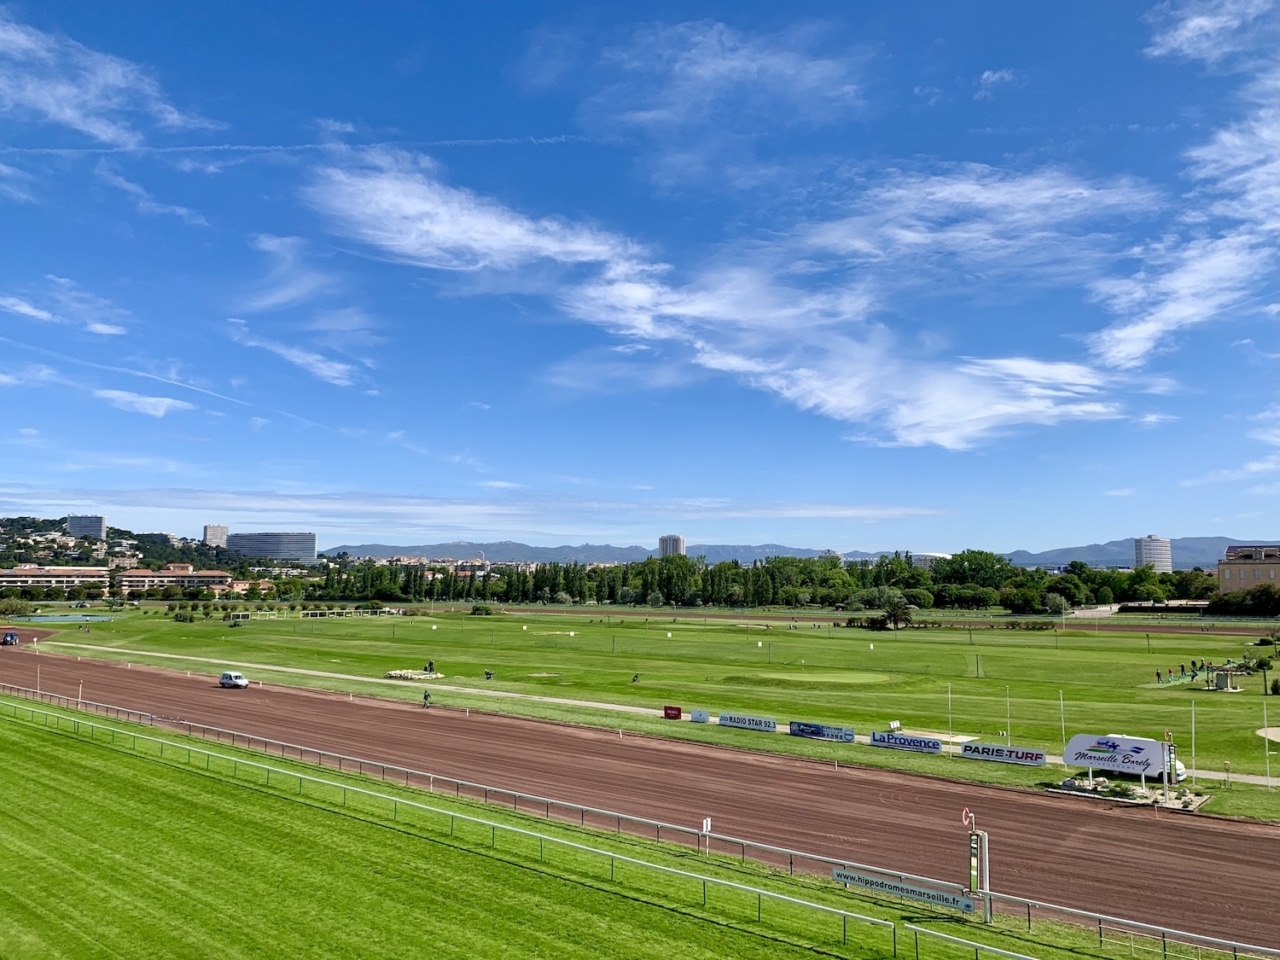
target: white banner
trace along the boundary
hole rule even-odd
[[[1047,761],[1046,751],[1020,747],[974,743],[964,743],[961,748],[961,756],[968,759],[984,760],[1032,766],[1045,766]]]
[[[1163,756],[1162,744],[1154,739],[1107,735],[1103,736],[1080,734],[1071,738],[1064,754],[1064,762],[1069,766],[1088,767],[1093,769],[1158,777],[1162,774]]]
[[[948,907],[967,912],[974,912],[975,904],[972,899],[957,893],[929,888],[840,868],[835,868],[832,873],[833,879],[837,882],[861,887],[879,892],[926,902],[936,906]]]
[[[699,723],[708,723],[710,717],[709,710],[696,708],[690,711],[690,718],[692,722]]]
[[[871,732],[870,737],[870,742],[872,746],[884,747],[928,754],[939,754],[943,751],[940,739],[890,732]]]
[[[754,716],[722,713],[718,717],[718,724],[722,726],[746,729],[764,732],[776,732],[777,727],[774,719]]]

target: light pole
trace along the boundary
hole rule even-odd
[[[1010,700],[1010,688],[1006,685],[1006,741],[1007,745],[1011,744],[1011,723]]]

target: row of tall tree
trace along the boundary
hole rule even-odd
[[[879,588],[895,588],[916,608],[974,609],[999,606],[1024,614],[1097,603],[1209,598],[1216,594],[1216,579],[1199,569],[1160,575],[1149,567],[1131,571],[1093,569],[1077,561],[1061,573],[1015,567],[1005,558],[987,551],[966,550],[927,569],[914,565],[909,554],[885,555],[874,561],[845,562],[836,554],[811,558],[776,557],[746,565],[731,561],[709,565],[700,558],[676,556],[606,567],[590,567],[577,563],[545,563],[533,570],[496,566],[477,576],[460,574],[448,568],[398,567],[345,560],[327,569],[322,581],[293,581],[278,588],[282,600],[489,601],[512,603],[589,603],[694,606],[820,606],[871,607],[882,597]]]

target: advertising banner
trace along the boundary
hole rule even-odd
[[[718,717],[718,724],[722,726],[753,730],[763,732],[775,733],[777,729],[776,720],[768,718],[726,713],[721,713]]]
[[[872,746],[883,747],[930,754],[939,754],[943,751],[940,739],[890,732],[872,732],[870,736],[870,742]]]
[[[691,709],[690,716],[690,721],[697,723],[709,723],[710,715],[707,709]]]
[[[1068,766],[1087,767],[1092,769],[1157,777],[1161,776],[1163,755],[1161,742],[1151,739],[1109,735],[1105,736],[1080,734],[1071,738],[1064,754],[1064,761]]]
[[[1047,761],[1046,751],[1012,746],[975,743],[964,743],[961,748],[961,756],[970,759],[993,761],[1031,766],[1044,766]]]
[[[975,904],[973,900],[958,893],[924,887],[896,880],[839,868],[835,868],[831,874],[836,882],[864,888],[887,894],[926,902],[936,906],[946,907],[968,912],[975,911]]]
[[[851,743],[856,739],[853,729],[799,721],[790,721],[789,726],[789,735],[821,740]]]
[[[682,707],[667,705],[663,707],[663,713],[664,719],[674,720],[678,720],[682,719]]]

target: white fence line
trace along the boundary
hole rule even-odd
[[[705,907],[707,885],[729,889],[757,896],[757,922],[762,922],[762,903],[768,899],[840,917],[842,922],[842,943],[848,944],[848,920],[889,929],[893,945],[893,956],[897,956],[896,924],[891,921],[875,918],[728,880],[677,869],[530,830],[424,804],[419,802],[252,761],[225,755],[156,737],[136,733],[11,703],[14,720],[19,723],[17,712],[20,708],[33,716],[44,716],[47,729],[49,717],[55,720],[54,729],[61,732],[63,720],[69,720],[77,736],[82,726],[90,728],[90,740],[97,743],[93,730],[111,732],[113,746],[117,735],[130,738],[135,752],[139,740],[159,745],[159,758],[164,759],[164,746],[186,752],[188,764],[192,754],[205,755],[207,770],[209,758],[232,763],[232,778],[237,779],[240,766],[264,771],[268,787],[272,773],[298,780],[300,796],[305,782],[342,790],[344,808],[349,793],[392,803],[393,820],[398,819],[399,807],[405,807],[449,818],[451,836],[456,820],[489,828],[495,847],[497,830],[539,841],[540,860],[546,843],[609,859],[610,863],[610,881],[616,882],[616,863],[628,864],[702,883]]]
[[[919,938],[921,934],[943,940],[955,945],[965,946],[974,950],[975,960],[978,960],[980,950],[1015,960],[1039,960],[1036,958],[1004,950],[961,938],[919,927],[909,923],[904,923],[904,928],[911,931],[914,936],[915,956],[916,960],[920,960]]]

